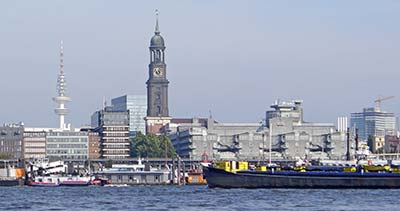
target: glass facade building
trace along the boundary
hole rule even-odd
[[[391,113],[378,110],[374,108],[364,108],[362,112],[352,113],[350,120],[350,126],[354,132],[357,127],[359,136],[363,140],[367,140],[369,136],[376,136],[383,137],[386,135],[394,135],[396,131],[396,118],[394,114],[395,113]]]
[[[147,107],[147,99],[146,95],[125,95],[120,97],[112,99],[112,106],[114,111],[129,111],[129,126],[130,136],[133,137],[138,132],[145,134],[146,127],[144,118],[146,117]]]

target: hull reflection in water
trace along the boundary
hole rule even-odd
[[[359,172],[355,173],[345,172],[307,172],[285,171],[277,171],[273,172],[269,171],[265,172],[251,171],[239,171],[235,173],[212,167],[203,166],[203,172],[205,177],[210,188],[220,187],[221,188],[400,188],[400,174],[394,173],[379,173],[373,172],[363,173]]]

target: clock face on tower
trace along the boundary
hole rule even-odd
[[[163,71],[162,68],[158,67],[155,67],[153,70],[153,74],[155,77],[159,77],[163,75]]]

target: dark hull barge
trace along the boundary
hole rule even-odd
[[[294,188],[328,188],[332,189],[347,188],[362,188],[366,189],[379,188],[400,188],[400,174],[397,173],[360,172],[327,172],[323,171],[319,172],[278,171],[273,172],[269,171],[262,172],[258,171],[239,171],[235,173],[226,171],[218,168],[203,166],[203,173],[207,181],[208,187],[213,188]]]

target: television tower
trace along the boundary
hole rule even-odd
[[[65,122],[65,115],[69,113],[69,109],[65,108],[65,103],[71,101],[71,98],[66,95],[66,81],[64,73],[64,55],[63,46],[63,42],[61,39],[60,56],[60,70],[57,81],[57,86],[58,96],[53,98],[53,101],[57,103],[58,107],[55,109],[55,113],[59,116],[59,128],[64,130],[69,128],[66,126]]]

